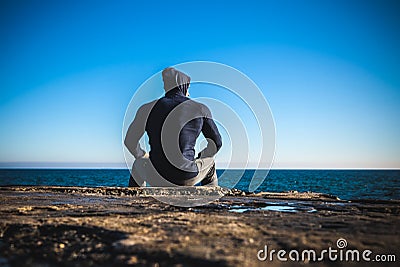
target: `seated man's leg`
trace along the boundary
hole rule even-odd
[[[130,187],[142,187],[146,186],[159,187],[169,187],[176,185],[164,179],[156,170],[152,164],[150,158],[137,158],[133,164],[129,184]]]
[[[196,163],[198,167],[199,171],[198,177],[202,186],[218,186],[218,180],[216,172],[215,163],[213,157],[208,157],[210,158],[204,158],[196,159]]]
[[[204,186],[218,186],[218,180],[215,167],[215,163],[214,163],[204,179],[201,181],[201,185]]]
[[[137,158],[133,164],[130,176],[129,185],[129,187],[142,187],[146,186],[146,180],[145,182],[146,173],[146,169],[145,167],[147,163],[145,162],[149,160],[150,159],[144,158]]]

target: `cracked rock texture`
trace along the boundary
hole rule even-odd
[[[259,261],[256,254],[267,245],[269,249],[299,250],[312,249],[319,251],[331,247],[338,250],[336,242],[341,237],[347,241],[346,249],[371,250],[373,256],[377,254],[393,254],[399,262],[400,232],[399,201],[343,201],[333,196],[323,194],[290,192],[284,193],[262,193],[254,194],[220,188],[188,187],[178,188],[123,188],[33,187],[0,187],[0,266],[278,266],[283,264],[274,256],[273,261]],[[151,196],[158,195],[172,198],[196,194],[222,197],[206,205],[197,207],[177,207],[160,202]],[[356,265],[397,266],[395,262],[336,262],[326,259],[320,262],[307,261],[285,261],[284,266],[314,265],[319,266],[352,266]]]

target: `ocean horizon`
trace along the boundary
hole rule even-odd
[[[400,169],[273,169],[269,170],[257,169],[217,169],[219,180],[219,185],[223,187],[236,188],[245,191],[253,191],[248,189],[252,178],[261,184],[254,192],[285,192],[290,191],[327,193],[345,200],[365,199],[400,200]],[[33,168],[15,168],[0,168],[0,186],[71,186],[94,187],[108,186],[113,187],[127,187],[129,178],[129,170],[125,168],[43,168],[39,167]]]

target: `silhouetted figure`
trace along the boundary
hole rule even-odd
[[[189,99],[188,91],[190,83],[190,77],[174,68],[165,68],[162,73],[164,84],[165,96],[140,107],[132,123],[129,127],[125,139],[125,146],[136,159],[132,167],[129,186],[144,186],[146,182],[153,186],[167,186],[171,183],[178,185],[195,185],[199,183],[203,185],[218,186],[218,181],[213,157],[222,145],[221,136],[212,118],[210,110],[205,105]],[[196,159],[194,146],[201,132],[207,140],[207,147],[200,152]],[[149,155],[140,147],[139,140],[146,131],[149,138],[150,150]]]

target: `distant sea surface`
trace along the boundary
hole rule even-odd
[[[220,186],[233,187],[241,190],[249,191],[250,180],[254,177],[256,182],[261,183],[256,191],[281,192],[293,190],[304,192],[308,191],[331,194],[337,196],[342,199],[380,199],[384,200],[393,199],[400,199],[400,170],[273,170],[269,171],[268,176],[266,171],[243,170],[217,170]],[[106,186],[113,186],[123,187],[127,186],[129,178],[129,171],[125,169],[0,169],[0,186],[11,185],[41,185],[70,186],[85,186],[89,187]]]

